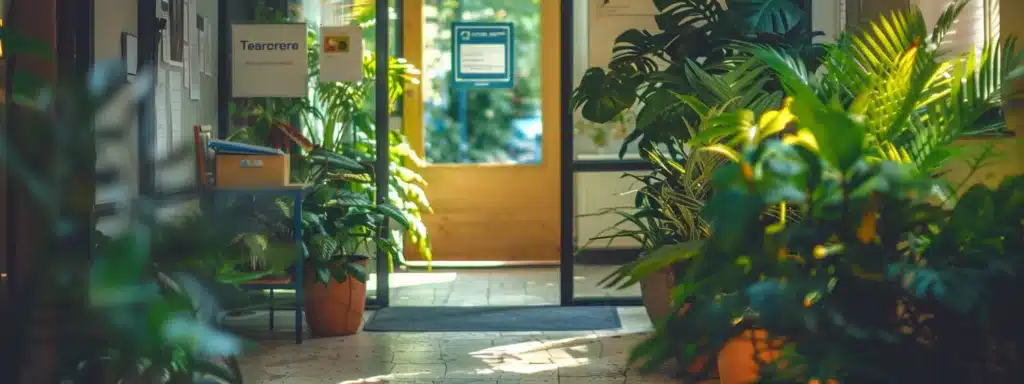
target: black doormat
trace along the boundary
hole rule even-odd
[[[615,329],[622,327],[616,307],[583,306],[579,307],[535,306],[520,306],[518,307],[390,307],[378,310],[364,327],[364,331],[379,332],[503,332],[526,331],[577,331]]]

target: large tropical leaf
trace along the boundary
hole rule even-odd
[[[649,73],[657,71],[660,65],[669,59],[665,53],[666,40],[672,36],[662,33],[653,33],[646,30],[631,29],[624,32],[617,37],[612,50],[613,54],[612,59],[608,66],[613,69],[628,72]]]
[[[797,26],[804,17],[804,12],[795,0],[729,0],[728,5],[730,10],[735,11],[745,29],[746,34],[768,33],[785,34]]]
[[[590,68],[584,75],[578,88],[573,91],[571,102],[574,109],[580,109],[585,119],[599,123],[605,123],[613,119],[636,102],[637,94],[637,88],[639,82],[620,73],[611,71],[607,72],[600,68]]]
[[[713,24],[720,20],[725,11],[721,3],[717,0],[654,0],[655,6],[661,13],[655,17],[658,27],[665,31],[676,31],[677,28],[693,28]]]

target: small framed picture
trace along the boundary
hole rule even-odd
[[[172,65],[180,67],[184,65],[184,56],[186,28],[185,17],[185,7],[184,0],[160,0],[160,9],[167,21],[167,25],[164,31],[162,54],[165,62]]]
[[[121,37],[121,54],[125,67],[127,75],[132,76],[137,74],[138,68],[138,43],[137,36],[133,34],[125,32],[122,32]]]

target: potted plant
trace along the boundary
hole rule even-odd
[[[378,240],[378,230],[382,221],[392,218],[401,223],[407,223],[394,207],[376,206],[362,195],[335,190],[325,185],[318,195],[330,199],[318,202],[321,209],[312,213],[315,218],[310,217],[312,232],[306,235],[308,255],[304,273],[304,306],[308,325],[315,336],[337,336],[355,333],[360,328],[365,307],[368,255],[374,251],[371,247],[381,244],[386,247],[386,254],[377,257],[391,257],[399,249],[390,239]]]
[[[624,288],[640,283],[643,304],[652,322],[660,327],[668,318],[673,308],[673,289],[677,284],[676,275],[686,269],[688,242],[708,237],[708,225],[700,215],[700,211],[711,193],[711,174],[727,160],[712,153],[693,150],[693,145],[674,138],[665,143],[659,148],[646,152],[645,158],[652,164],[653,172],[640,175],[626,175],[638,182],[634,207],[625,209],[616,207],[598,211],[595,215],[612,214],[619,216],[621,220],[591,240],[591,242],[623,237],[633,238],[646,250],[637,261],[622,266],[600,282],[607,288]],[[771,79],[767,68],[753,60],[736,61],[733,69],[718,75],[709,73],[693,62],[687,61],[683,66],[686,72],[695,79],[693,86],[700,98],[689,95],[674,95],[701,117],[693,123],[686,122],[687,137],[697,136],[706,130],[717,130],[720,125],[728,123],[728,113],[751,107],[759,111],[779,104],[783,96],[781,92],[764,90],[765,80]],[[700,372],[699,364],[687,364],[690,372]],[[655,358],[648,361],[652,364],[661,364],[665,359]],[[622,228],[627,224],[634,228]],[[678,350],[681,345],[672,348]]]
[[[677,288],[688,293],[677,305],[687,310],[684,316],[673,316],[671,328],[659,329],[660,337],[686,340],[688,357],[718,353],[721,382],[746,382],[763,378],[803,381],[814,379],[877,380],[880,373],[901,383],[914,380],[966,382],[991,373],[979,361],[951,358],[967,349],[989,358],[992,333],[1008,334],[1007,327],[987,320],[967,326],[976,320],[996,317],[986,292],[1012,286],[1021,235],[1022,177],[1007,179],[996,191],[975,185],[960,200],[938,191],[963,190],[933,177],[935,168],[951,157],[941,150],[958,136],[970,132],[993,106],[989,94],[1000,92],[998,81],[1014,68],[1012,46],[988,45],[976,61],[973,52],[942,65],[921,65],[935,59],[934,51],[921,53],[912,42],[920,38],[897,37],[888,40],[908,42],[905,50],[895,52],[887,70],[876,60],[878,81],[847,84],[837,80],[847,75],[831,69],[822,81],[860,91],[848,104],[822,101],[806,78],[783,71],[783,80],[794,99],[779,110],[757,115],[748,112],[733,115],[734,126],[706,132],[697,142],[716,136],[730,138],[727,145],[717,144],[704,148],[734,161],[714,174],[714,194],[702,212],[713,234],[691,257],[696,258]],[[861,43],[850,51],[830,50],[829,63],[860,61],[870,56],[850,57],[872,49]],[[916,83],[927,85],[914,96],[928,101],[914,103],[882,96]],[[919,13],[896,14],[889,22],[923,26]],[[780,60],[768,50],[757,55],[773,66],[793,68],[792,61]],[[992,80],[986,89],[960,87],[982,77]],[[901,121],[890,114],[874,115],[878,110],[908,110]],[[953,4],[942,19],[953,20],[963,3]],[[948,78],[947,82],[917,82],[903,79]],[[653,338],[637,350],[657,349]],[[800,220],[791,220],[788,212],[800,212]],[[927,141],[927,147],[910,145]],[[788,132],[781,141],[773,137]],[[763,213],[776,210],[774,218]]]
[[[640,282],[646,309],[655,323],[662,321],[669,310],[668,292],[674,284],[672,266],[652,257],[659,246],[679,243],[681,239],[700,237],[698,211],[708,192],[706,180],[714,159],[700,155],[690,165],[689,139],[707,126],[703,122],[724,112],[741,109],[760,111],[778,107],[783,96],[775,75],[759,63],[745,59],[751,55],[741,50],[737,42],[759,42],[798,55],[812,68],[817,65],[821,47],[813,43],[808,17],[795,1],[762,2],[742,0],[730,1],[728,10],[717,0],[655,1],[659,31],[628,30],[618,37],[613,59],[606,67],[589,68],[573,92],[571,104],[583,117],[577,128],[579,132],[589,132],[594,139],[605,134],[596,128],[627,118],[635,123],[619,125],[628,130],[618,154],[624,156],[629,146],[637,142],[641,157],[652,163],[654,175],[630,175],[640,183],[635,206],[629,209],[612,208],[595,214],[614,214],[623,218],[620,222],[593,240],[627,237],[635,238],[647,252],[640,262],[662,265],[658,270],[632,264],[621,268],[606,279],[605,284],[623,287]],[[637,227],[620,231],[618,226],[628,223]],[[705,171],[686,173],[688,167]]]
[[[693,150],[694,143],[688,143],[680,139],[673,139],[663,143],[662,147],[647,151],[644,157],[652,164],[653,172],[640,175],[627,174],[641,186],[636,191],[635,206],[628,209],[615,207],[598,211],[595,215],[612,214],[619,216],[621,220],[595,237],[590,242],[626,237],[636,240],[648,252],[638,261],[619,268],[601,282],[608,288],[624,288],[641,282],[645,306],[654,323],[665,320],[670,309],[669,291],[675,284],[673,269],[677,267],[669,263],[670,253],[659,251],[660,247],[707,237],[707,225],[698,214],[710,194],[710,175],[726,161],[720,156]],[[783,92],[764,90],[764,80],[770,78],[769,69],[754,60],[748,59],[737,64],[732,70],[714,76],[689,60],[684,65],[688,74],[698,80],[692,84],[703,99],[688,95],[675,95],[688,107],[701,117],[694,122],[686,124],[687,137],[699,136],[706,130],[715,131],[728,122],[729,113],[748,108],[760,112],[781,104]],[[621,229],[623,224],[630,224],[637,229]]]
[[[989,357],[992,336],[1008,330],[988,320],[998,313],[995,293],[1019,273],[1024,224],[1024,176],[1007,179],[995,190],[975,185],[949,210],[934,186],[944,182],[919,172],[912,164],[882,160],[869,147],[863,124],[844,110],[823,105],[794,109],[798,119],[805,136],[747,142],[735,155],[738,161],[719,168],[714,177],[715,192],[702,213],[711,225],[711,236],[700,246],[701,262],[692,264],[678,287],[686,292],[686,314],[673,318],[673,329],[660,331],[686,342],[685,357],[693,359],[717,352],[719,377],[722,383],[744,383],[758,380],[871,382],[883,378],[897,382],[967,382],[991,374],[981,362]],[[776,219],[765,219],[764,211],[781,206],[778,212],[800,211],[801,220],[788,220],[784,213]],[[773,126],[771,116],[757,127]]]
[[[356,169],[337,169],[336,163],[347,157],[318,148],[310,154],[304,178],[314,186],[304,204],[304,240],[307,256],[304,274],[305,308],[308,326],[313,334],[319,336],[335,336],[356,333],[360,327],[365,306],[367,271],[367,261],[379,244],[386,252],[375,257],[393,258],[399,250],[391,236],[379,236],[379,231],[385,219],[396,223],[403,229],[408,228],[409,222],[404,213],[389,204],[374,204],[373,199],[373,179],[366,173],[352,172]],[[289,217],[287,205],[281,205],[282,213]]]
[[[572,95],[571,105],[586,121],[601,124],[615,120],[628,110],[635,110],[636,120],[622,144],[619,153],[622,157],[631,145],[638,145],[642,157],[658,146],[676,140],[689,140],[687,125],[695,126],[705,116],[687,106],[686,98],[702,100],[704,104],[716,106],[729,100],[714,100],[716,90],[707,88],[706,80],[693,70],[717,75],[735,70],[735,60],[747,55],[736,43],[742,42],[766,44],[792,54],[813,71],[820,64],[821,46],[812,42],[812,37],[820,35],[809,28],[810,19],[797,0],[764,1],[760,0],[729,0],[727,9],[720,0],[668,0],[654,2],[659,13],[655,18],[659,29],[654,31],[630,29],[617,36],[612,60],[604,66],[590,68],[583,75]],[[760,78],[756,88],[773,92],[781,90],[776,78]],[[776,103],[765,105],[761,108],[778,107]],[[752,93],[743,96],[754,98],[760,95]],[[740,104],[749,104],[751,99],[743,99]],[[761,75],[750,74],[756,79]]]
[[[712,123],[690,141],[691,145],[736,161],[741,159],[736,149],[744,146],[744,138],[759,142],[783,133],[793,133],[785,141],[790,144],[814,140],[809,130],[793,130],[793,117],[823,105],[838,106],[854,116],[875,116],[864,120],[866,140],[883,148],[870,154],[876,158],[914,164],[917,172],[923,175],[935,175],[944,161],[956,153],[952,142],[965,134],[1006,126],[1001,118],[991,120],[992,112],[999,110],[1002,80],[1017,67],[1017,57],[1011,40],[1001,45],[994,42],[985,45],[980,54],[941,59],[936,48],[964,3],[959,2],[951,5],[942,18],[943,22],[929,35],[919,12],[898,13],[883,22],[900,28],[875,28],[855,37],[844,36],[838,45],[826,47],[828,54],[823,61],[829,69],[819,77],[810,76],[800,60],[778,50],[761,46],[745,50],[775,70],[799,106],[762,114],[754,111],[732,113],[704,122]],[[673,312],[662,333],[635,349],[638,357],[643,356],[655,366],[670,344],[679,342],[690,330],[684,330],[677,312]],[[790,205],[786,209],[776,206],[761,214],[764,220],[783,217],[794,223],[799,212]],[[905,91],[912,84],[925,87],[909,94],[920,101],[907,103],[907,97],[890,98],[886,95]],[[684,255],[691,264],[704,265],[707,254],[697,252]],[[692,308],[693,297],[677,296],[676,308]],[[881,40],[899,45],[900,49],[884,51],[877,47]],[[852,63],[859,68],[872,68],[877,72],[857,73],[846,70]],[[875,114],[882,110],[895,110],[904,109],[903,115]],[[675,291],[687,292],[694,286],[680,282]],[[975,84],[979,79],[987,79],[983,86],[963,87],[959,84]],[[946,191],[944,198],[952,203],[951,195]],[[918,45],[919,40],[935,43]],[[904,103],[897,109],[894,100]],[[963,190],[955,186],[944,190]],[[892,116],[905,116],[894,121]]]
[[[229,139],[260,145],[269,145],[291,152],[296,146],[301,147],[293,156],[303,156],[315,148],[329,153],[344,154],[344,158],[363,164],[373,164],[379,151],[376,147],[376,127],[373,114],[373,88],[376,81],[376,61],[373,53],[365,54],[362,61],[363,79],[357,82],[321,82],[319,74],[320,44],[317,26],[310,24],[307,33],[307,46],[310,98],[264,98],[241,100],[233,106],[234,121],[242,127],[234,132]],[[392,241],[401,249],[407,244],[416,248],[422,258],[429,263],[432,259],[429,234],[422,220],[423,215],[433,212],[424,188],[426,181],[412,168],[426,166],[425,161],[414,152],[404,134],[398,131],[390,131],[389,148],[385,151],[390,160],[388,204],[399,210],[408,225],[402,225],[401,231],[392,231]],[[388,62],[387,78],[389,93],[388,108],[393,111],[409,83],[416,83],[418,70],[404,59],[392,57]],[[292,12],[264,5],[253,19],[266,23],[287,23],[299,21]],[[389,266],[403,262],[402,251],[390,255]],[[373,196],[375,184],[362,182],[360,190]],[[354,181],[369,181],[369,173],[346,175]],[[360,12],[357,16],[359,22],[371,21],[373,12]],[[300,169],[303,159],[293,159],[293,174],[306,172]]]
[[[382,245],[386,253],[375,256],[392,258],[399,249],[390,236],[379,238],[378,234],[384,219],[396,223],[404,230],[410,223],[399,209],[389,204],[375,204],[372,199],[374,193],[370,188],[373,182],[372,172],[364,165],[342,154],[318,148],[306,154],[294,154],[294,177],[300,182],[312,186],[308,195],[303,201],[302,227],[304,307],[308,324],[312,333],[318,336],[347,335],[358,331],[365,307],[367,271],[367,261],[377,245]],[[257,204],[255,215],[263,224],[270,244],[294,242],[292,202],[282,197],[267,204]],[[291,273],[294,277],[294,252],[290,256]]]

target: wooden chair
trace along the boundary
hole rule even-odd
[[[273,332],[275,324],[275,312],[274,297],[275,290],[282,289],[295,289],[295,338],[297,345],[302,342],[303,323],[302,302],[303,293],[301,279],[296,277],[288,278],[267,278],[255,280],[241,285],[241,289],[267,291],[269,295],[269,304],[268,309],[269,315],[268,330]],[[213,160],[214,152],[208,148],[212,135],[212,127],[208,125],[201,126],[197,125],[194,128],[194,141],[196,148],[196,160],[197,184],[204,196],[210,197],[204,203],[204,208],[214,208],[213,195],[215,182],[214,178],[215,170],[207,164],[216,164]],[[301,217],[301,201],[304,194],[304,188],[290,187],[283,191],[283,195],[294,195],[296,201],[294,217]],[[296,221],[297,235],[301,233],[301,222]],[[299,269],[303,268],[302,257],[301,255],[297,264]]]

